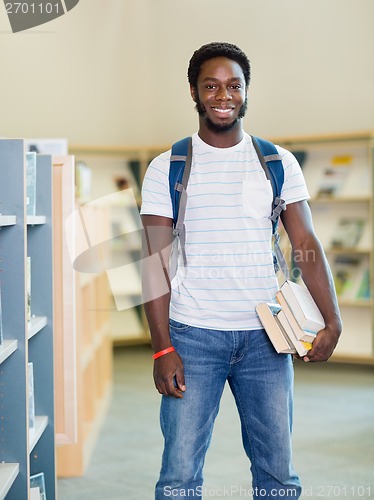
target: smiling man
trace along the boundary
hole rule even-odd
[[[187,265],[180,265],[167,293],[157,293],[161,281],[168,280],[169,273],[167,249],[172,240],[173,210],[169,187],[170,151],[162,154],[150,164],[143,183],[141,212],[145,231],[144,257],[160,257],[164,267],[145,265],[143,279],[145,296],[154,297],[145,304],[154,350],[154,378],[157,389],[162,394],[161,425],[165,441],[160,477],[156,487],[156,500],[167,498],[192,499],[202,496],[204,462],[224,387],[227,381],[235,399],[241,421],[243,447],[251,463],[254,497],[297,499],[301,493],[300,481],[292,466],[291,439],[293,388],[293,365],[291,355],[277,355],[262,327],[255,309],[259,302],[273,302],[278,288],[273,262],[271,213],[273,197],[272,188],[258,157],[252,139],[243,129],[242,119],[245,115],[250,77],[250,65],[247,57],[236,45],[215,42],[203,46],[194,53],[189,65],[188,73],[191,95],[199,115],[199,131],[192,136],[192,160],[185,219],[185,250]],[[284,170],[284,180],[281,196],[288,208],[282,214],[282,220],[298,259],[303,278],[323,314],[326,326],[318,335],[304,361],[326,361],[333,351],[342,329],[331,274],[320,244],[314,232],[310,212],[306,201],[308,194],[299,164],[291,153],[277,146]],[[313,253],[314,259],[302,258]]]
[[[247,106],[247,92],[249,72],[245,78],[240,64],[223,57],[217,57],[203,63],[199,77],[199,85],[198,85],[196,76],[191,73],[191,95],[196,104],[196,108],[201,118],[202,118],[200,132],[202,128],[206,128],[215,133],[219,133],[221,138],[229,135],[222,133],[227,132],[239,127],[240,119],[244,117]]]

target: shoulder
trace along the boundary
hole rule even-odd
[[[278,152],[281,157],[282,162],[286,177],[288,173],[288,175],[301,174],[301,167],[298,160],[292,152],[278,145],[276,145]]]
[[[169,175],[170,163],[171,150],[162,153],[157,156],[151,160],[146,171],[145,178],[157,178],[167,176]]]
[[[280,146],[275,144],[275,146],[278,152],[282,159],[282,162],[285,164],[283,165],[295,162],[297,163],[297,161],[294,155],[288,150]]]
[[[160,154],[151,160],[150,165],[154,164],[158,165],[159,164],[166,164],[170,163],[171,151],[171,149]]]

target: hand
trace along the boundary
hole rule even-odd
[[[153,372],[154,380],[157,389],[160,394],[177,398],[183,398],[183,392],[186,390],[184,376],[184,369],[182,361],[177,352],[172,352],[158,358],[154,361],[154,368]]]
[[[340,335],[340,331],[327,327],[318,333],[312,345],[312,349],[304,356],[302,358],[305,362],[309,362],[327,361],[332,354],[337,344]]]

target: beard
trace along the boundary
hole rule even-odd
[[[226,133],[232,130],[239,124],[240,120],[244,117],[247,110],[248,102],[248,97],[246,96],[245,100],[239,111],[238,117],[230,123],[220,123],[222,124],[215,123],[208,117],[206,111],[204,107],[201,103],[199,96],[197,94],[197,98],[195,108],[199,115],[205,122],[208,128],[212,131],[216,133]]]

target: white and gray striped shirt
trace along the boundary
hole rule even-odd
[[[188,197],[185,221],[187,267],[178,266],[177,274],[172,283],[170,318],[193,326],[221,330],[250,330],[262,327],[254,308],[258,303],[274,301],[278,283],[274,272],[271,239],[272,224],[269,218],[273,196],[270,182],[266,177],[253,146],[251,138],[247,133],[239,144],[229,148],[215,148],[203,142],[196,132],[193,136],[193,157],[190,177],[187,189]],[[171,151],[169,150],[153,160],[148,168],[143,182],[141,214],[149,214],[172,218],[173,214],[168,181]],[[281,196],[288,204],[309,198],[301,168],[293,155],[281,147],[276,146],[283,162],[285,178]]]

